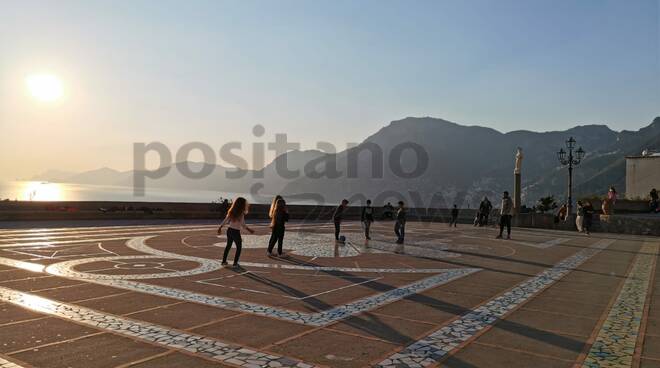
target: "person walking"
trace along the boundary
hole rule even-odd
[[[284,199],[280,197],[277,201],[271,215],[271,222],[270,226],[272,230],[271,236],[269,242],[267,253],[268,256],[273,256],[272,251],[276,242],[278,245],[277,253],[279,257],[283,257],[283,240],[285,232],[285,224],[289,219],[289,215],[286,207],[286,203]]]
[[[405,235],[406,212],[404,202],[399,200],[398,205],[398,209],[396,215],[396,220],[395,224],[394,231],[397,237],[396,244],[403,244]]]
[[[222,229],[225,224],[229,226],[226,233],[227,239],[227,244],[225,248],[221,265],[227,265],[227,258],[233,243],[236,243],[236,251],[234,259],[233,266],[237,268],[240,267],[239,262],[242,246],[241,228],[243,228],[252,234],[254,231],[246,225],[244,218],[248,211],[249,205],[246,199],[242,197],[238,197],[233,202],[225,218],[218,228],[218,234],[222,234]]]
[[[367,200],[366,205],[362,209],[361,217],[361,221],[364,227],[365,237],[367,240],[371,240],[370,235],[370,227],[374,220],[373,211],[373,207],[371,207],[371,200]]]
[[[333,219],[335,231],[335,237],[336,241],[340,241],[339,235],[340,233],[341,223],[345,209],[348,205],[349,201],[347,199],[343,199],[341,203],[335,210],[333,214]]]
[[[459,208],[458,210],[457,205],[454,204],[452,209],[451,212],[451,218],[449,226],[457,227],[457,221],[459,213]]]
[[[495,238],[502,239],[503,235],[504,228],[507,227],[507,239],[511,239],[511,223],[513,207],[513,202],[509,195],[508,191],[504,191],[501,205],[500,214],[500,222],[499,224],[500,228],[499,235]]]
[[[582,228],[585,234],[588,235],[590,234],[590,230],[592,226],[594,210],[593,205],[588,201],[586,201],[583,205],[583,221]]]

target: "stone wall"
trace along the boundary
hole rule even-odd
[[[626,157],[626,197],[631,199],[638,198],[647,198],[651,189],[654,188],[660,190],[660,156],[641,156],[637,157]]]
[[[639,235],[649,235],[660,236],[660,215],[645,215],[647,216],[635,215],[594,215],[592,232],[596,233],[600,232]],[[569,220],[555,224],[554,219],[554,215],[548,214],[523,214],[514,217],[513,222],[513,226],[572,231],[577,231],[574,215]]]

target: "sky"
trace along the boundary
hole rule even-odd
[[[80,171],[106,167],[124,170],[132,169],[133,142],[165,142],[173,153],[186,142],[201,141],[217,150],[228,141],[243,142],[243,156],[251,158],[250,142],[272,142],[276,133],[286,133],[290,141],[300,142],[303,149],[315,148],[316,142],[327,141],[342,149],[350,142],[359,142],[394,120],[410,116],[433,116],[462,124],[488,126],[504,132],[521,129],[541,131],[566,129],[578,124],[605,124],[616,130],[637,130],[660,114],[660,0],[560,0],[310,1],[60,1],[3,1],[0,22],[0,180],[23,179],[49,169]],[[63,83],[63,97],[55,102],[36,101],[26,90],[26,77],[41,73],[55,74]],[[256,123],[265,127],[265,134],[257,139],[251,132]]]

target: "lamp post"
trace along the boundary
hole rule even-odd
[[[564,166],[568,166],[568,186],[567,211],[569,215],[572,214],[572,210],[573,206],[572,201],[572,189],[573,177],[572,179],[573,166],[577,166],[580,162],[584,156],[585,152],[581,147],[574,151],[574,149],[576,142],[574,138],[570,137],[566,142],[566,147],[569,151],[565,151],[562,147],[557,153],[560,164]]]

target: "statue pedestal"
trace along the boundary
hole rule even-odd
[[[519,173],[514,173],[514,192],[513,201],[514,213],[516,214],[520,213],[521,203],[521,174]]]

